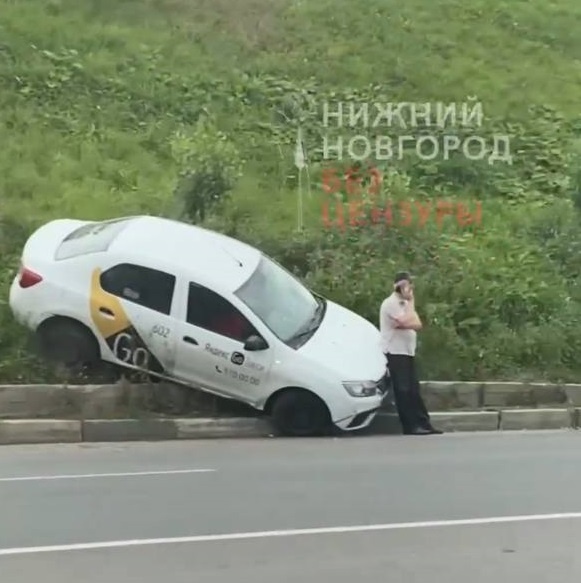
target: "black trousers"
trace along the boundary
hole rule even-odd
[[[418,428],[431,429],[430,417],[420,393],[420,384],[416,368],[415,357],[406,355],[390,354],[386,354],[387,365],[391,378],[395,401],[401,425],[404,432],[410,431]]]

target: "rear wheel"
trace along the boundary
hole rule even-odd
[[[324,435],[330,430],[331,420],[327,407],[321,399],[308,391],[296,389],[283,392],[275,401],[272,410],[272,418],[275,426],[284,436],[301,437],[307,437]]]
[[[64,367],[69,376],[77,377],[98,377],[105,376],[108,380],[116,375],[101,360],[99,344],[91,331],[80,323],[73,320],[59,319],[50,320],[40,326],[36,334],[36,348],[42,358],[55,365]]]

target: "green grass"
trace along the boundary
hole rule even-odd
[[[244,161],[243,173],[223,210],[208,223],[260,244],[293,265],[302,263],[305,279],[375,321],[377,307],[388,289],[391,270],[404,264],[423,274],[422,293],[431,322],[422,352],[427,374],[433,378],[545,376],[574,379],[581,369],[574,355],[581,337],[572,324],[581,312],[577,287],[577,220],[570,201],[577,191],[579,96],[581,92],[581,4],[573,0],[410,0],[404,3],[393,0],[237,0],[0,0],[0,217],[7,226],[0,234],[0,246],[6,259],[1,277],[4,298],[24,235],[41,222],[62,216],[95,219],[135,213],[172,214],[175,208],[173,192],[185,163],[175,150],[181,132],[196,142],[195,123],[208,115]],[[311,196],[305,195],[306,235],[295,235],[297,216],[297,177],[293,162],[294,124],[279,119],[309,93],[319,107],[325,100],[435,103],[463,102],[474,96],[482,103],[486,120],[481,135],[508,133],[513,139],[515,164],[507,166],[457,160],[420,163],[412,158],[383,165],[396,176],[386,191],[393,197],[480,197],[484,204],[482,228],[461,232],[449,224],[445,229],[391,230],[381,236],[367,232],[340,239],[322,234],[320,160],[311,162]],[[29,361],[22,334],[13,325],[5,306],[0,305],[0,376],[14,376]],[[304,122],[309,153],[322,146],[321,118],[313,115]],[[28,378],[47,374],[27,364]],[[479,325],[462,325],[470,317],[480,319]]]
[[[576,115],[581,84],[581,48],[574,42],[581,23],[581,7],[572,2],[468,2],[441,1],[436,8],[423,0],[409,2],[369,1],[365,5],[344,1],[330,3],[271,1],[172,2],[139,0],[111,1],[3,1],[2,7],[2,107],[0,175],[3,206],[7,214],[23,213],[41,221],[52,213],[97,217],[144,210],[163,212],[178,172],[167,152],[167,142],[178,125],[194,123],[202,107],[216,112],[221,126],[231,130],[243,153],[250,132],[257,147],[247,154],[267,163],[256,167],[251,180],[239,185],[243,195],[252,194],[270,206],[272,199],[283,202],[290,197],[268,170],[279,163],[270,133],[256,126],[270,123],[272,115],[268,97],[278,80],[289,79],[289,87],[298,89],[312,76],[322,90],[379,86],[390,101],[435,102],[463,101],[474,94],[482,101],[485,115],[526,114],[529,104],[549,105],[566,114]],[[285,148],[287,172],[292,170],[289,147]],[[51,51],[58,56],[50,59],[42,51]],[[268,75],[273,81],[261,83],[260,77]],[[276,216],[282,210],[274,203]],[[258,76],[247,82],[245,75]]]

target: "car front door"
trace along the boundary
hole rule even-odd
[[[261,350],[244,350],[245,341],[249,336],[256,335],[262,337],[249,320],[232,303],[216,292],[196,283],[189,282],[180,323],[176,351],[175,375],[180,380],[197,385],[223,396],[232,397],[251,404],[258,402],[268,390],[271,368],[274,358],[274,346],[268,346]]]
[[[175,362],[176,327],[175,320],[172,316],[172,307],[175,302],[176,277],[170,273],[131,263],[115,263],[95,271],[92,280],[90,305],[92,322],[120,363],[145,371],[168,377],[172,374]]]

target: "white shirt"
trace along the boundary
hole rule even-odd
[[[390,353],[393,354],[415,356],[417,341],[417,334],[415,330],[407,329],[398,329],[392,318],[396,317],[400,317],[405,313],[408,301],[398,296],[395,292],[385,299],[381,305],[379,317],[380,322],[381,344],[384,354]]]

